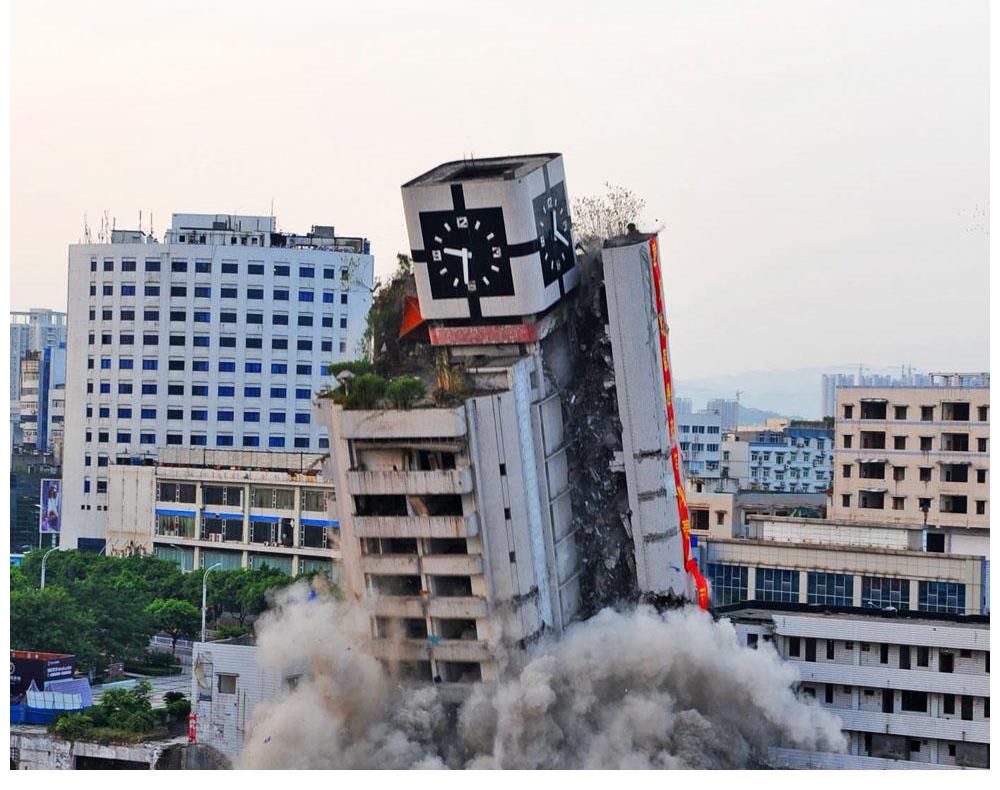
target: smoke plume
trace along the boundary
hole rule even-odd
[[[767,747],[778,739],[800,748],[836,751],[845,747],[838,719],[812,703],[799,700],[791,689],[797,678],[794,668],[782,662],[770,645],[754,650],[739,646],[733,627],[693,608],[659,614],[645,606],[625,613],[607,609],[569,629],[560,640],[535,646],[517,667],[512,659],[498,684],[479,684],[457,711],[443,700],[438,686],[413,687],[391,675],[364,648],[368,632],[368,613],[322,596],[307,600],[308,590],[299,585],[284,594],[258,624],[258,660],[264,668],[285,673],[305,663],[309,670],[293,691],[258,707],[238,766],[242,768],[739,768],[765,765]]]

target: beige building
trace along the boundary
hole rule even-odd
[[[836,425],[832,517],[839,519],[895,522],[926,525],[926,550],[988,556],[989,500],[989,374],[963,375],[933,375],[931,387],[838,387]]]

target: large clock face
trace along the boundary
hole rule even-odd
[[[546,286],[557,280],[575,265],[575,255],[572,243],[570,208],[567,201],[564,182],[559,182],[533,200],[533,205],[542,269],[543,281]]]
[[[432,295],[434,299],[468,297],[507,296],[515,294],[503,214],[501,208],[484,208],[423,212],[419,215]]]

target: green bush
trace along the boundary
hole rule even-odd
[[[168,716],[168,720],[173,721],[187,721],[189,715],[191,711],[191,704],[189,700],[185,699],[180,699],[167,704],[166,709]]]
[[[81,713],[62,714],[49,726],[49,732],[69,740],[77,740],[93,729],[95,725],[94,721],[89,715]]]
[[[229,625],[219,627],[213,631],[213,636],[215,640],[228,639],[245,635],[251,632],[250,626]]]
[[[426,386],[420,378],[413,376],[400,376],[389,383],[386,389],[386,395],[396,409],[409,409],[426,395]]]
[[[380,400],[385,396],[387,385],[385,379],[375,374],[369,373],[357,377],[351,381],[347,390],[345,401],[345,408],[352,409],[369,410],[377,408]]]
[[[330,375],[335,377],[344,371],[349,371],[355,376],[360,376],[374,372],[372,363],[366,360],[356,360],[350,361],[334,363],[328,366],[326,372]]]
[[[143,658],[143,662],[146,666],[164,668],[175,666],[175,662],[174,657],[169,653],[163,650],[149,650],[144,653]]]

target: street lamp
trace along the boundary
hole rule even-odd
[[[203,575],[202,595],[201,616],[201,642],[206,642],[206,612],[207,590],[207,580],[209,572],[216,568],[221,567],[222,563],[218,562],[206,569]]]
[[[46,561],[48,556],[54,551],[58,550],[58,546],[49,549],[43,556],[41,566],[40,585],[40,589],[44,590],[45,585],[46,565]]]

